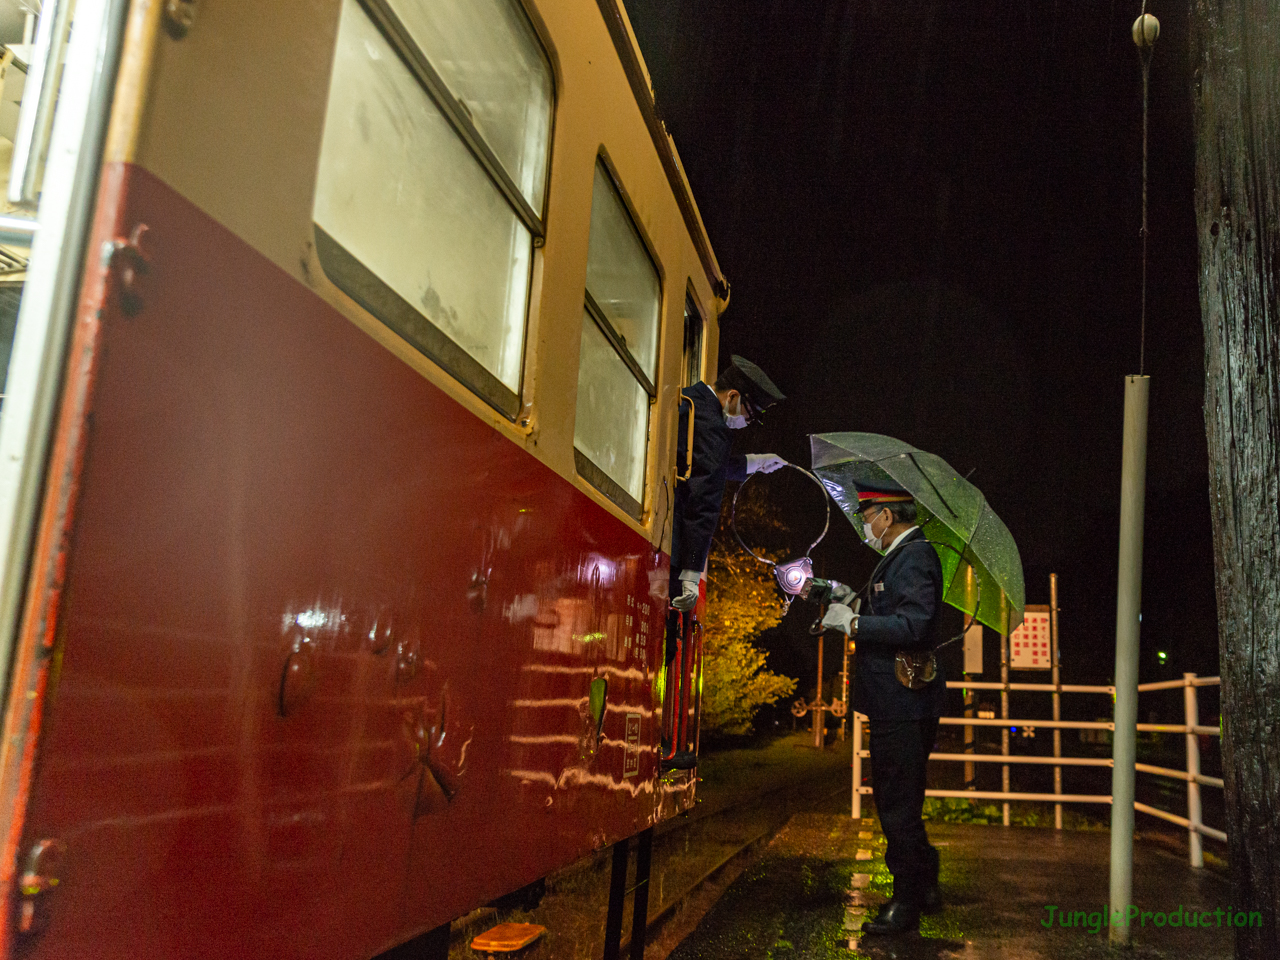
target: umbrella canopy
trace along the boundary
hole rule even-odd
[[[857,487],[880,488],[896,482],[916,499],[919,526],[938,552],[943,571],[944,601],[1006,636],[1022,622],[1025,602],[1023,572],[1018,548],[1007,528],[986,502],[984,495],[940,458],[892,438],[876,434],[851,432],[810,435],[813,469],[843,512],[861,533]]]

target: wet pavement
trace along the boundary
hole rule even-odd
[[[874,819],[852,820],[846,815],[824,812],[795,814],[754,865],[743,873],[695,929],[670,955],[673,960],[815,960],[858,957],[910,960],[942,958],[997,958],[1079,960],[1114,956],[1103,921],[1109,886],[1109,833],[1104,830],[1069,831],[962,824],[929,824],[929,835],[943,857],[941,884],[946,907],[940,916],[923,918],[920,932],[898,937],[860,937],[858,927],[889,897],[892,882],[883,862],[884,839]],[[1229,958],[1234,938],[1225,916],[1231,898],[1227,879],[1207,870],[1192,871],[1186,860],[1156,846],[1135,845],[1134,899],[1141,912],[1130,926],[1133,950],[1119,955],[1140,958]],[[1169,913],[1180,921],[1193,911],[1198,925],[1170,926]]]

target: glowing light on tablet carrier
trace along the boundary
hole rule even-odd
[[[774,572],[782,591],[790,596],[799,596],[804,585],[813,575],[813,568],[811,560],[806,556],[797,560],[775,566]]]

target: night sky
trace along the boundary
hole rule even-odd
[[[1113,672],[1124,375],[1138,372],[1141,257],[1141,70],[1129,30],[1141,6],[1093,0],[947,3],[916,0],[625,0],[654,84],[658,110],[675,139],[733,298],[722,320],[721,362],[737,352],[763,365],[790,399],[741,436],[747,450],[772,451],[808,466],[808,433],[854,429],[893,435],[942,456],[980,487],[1020,544],[1029,603],[1048,603],[1048,573],[1059,573],[1064,682],[1107,680]],[[1143,601],[1142,680],[1217,673],[1218,658],[1203,412],[1204,368],[1193,202],[1193,153],[1186,6],[1149,4],[1163,24],[1151,77],[1149,297],[1145,370],[1152,378]],[[861,584],[874,558],[839,515],[816,557],[825,575]],[[777,475],[751,482],[774,484],[798,551],[812,538],[817,491]],[[801,630],[813,613],[792,611],[784,628],[765,638],[776,666],[794,674],[813,648]]]

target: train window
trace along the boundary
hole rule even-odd
[[[4,393],[8,368],[15,337],[17,320],[22,290],[22,282],[6,282],[0,278],[0,409],[3,409]],[[3,251],[0,251],[0,271],[3,270]]]
[[[36,222],[34,215],[39,200],[70,33],[72,4],[44,4],[48,16],[39,17],[40,4],[7,2],[0,8],[0,95],[0,216],[5,221],[0,227],[0,409],[4,403],[9,365],[15,340],[17,319]]]
[[[588,258],[587,291],[635,361],[651,382],[655,380],[660,306],[660,283],[657,271],[604,164],[597,161],[593,193]]]
[[[575,426],[575,443],[579,472],[637,516],[644,489],[645,447],[649,407],[649,395],[589,311],[584,311]]]
[[[409,33],[480,132],[533,209],[542,210],[547,176],[552,94],[551,70],[519,4],[504,0],[389,0],[389,5],[402,20]]]
[[[510,418],[517,414],[534,241],[543,234],[540,216],[550,141],[551,77],[532,29],[516,0],[492,0],[464,5],[413,0],[343,0],[321,152],[313,214],[320,262],[333,283]],[[446,43],[430,41],[432,31],[465,34]],[[523,78],[522,106],[512,103],[514,78]]]
[[[575,450],[579,473],[638,518],[644,493],[645,459],[650,399],[655,395],[661,291],[658,273],[619,193],[602,162],[596,162],[593,196],[575,427]]]

